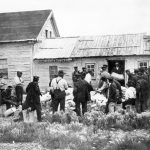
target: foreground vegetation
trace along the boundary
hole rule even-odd
[[[102,111],[94,111],[86,113],[83,117],[77,117],[73,111],[68,111],[65,113],[61,112],[53,114],[51,114],[47,111],[44,116],[44,121],[40,123],[36,123],[28,124],[21,122],[17,123],[13,122],[10,118],[8,119],[0,119],[0,143],[38,143],[42,148],[51,149],[62,149],[85,150],[144,150],[150,150],[150,121],[149,112],[138,115],[132,112],[128,113],[117,113],[105,115]]]

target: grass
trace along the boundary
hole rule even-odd
[[[149,132],[150,122],[150,118],[147,116],[139,116],[133,113],[123,114],[119,114],[117,113],[106,115],[101,112],[94,111],[90,113],[87,113],[83,116],[79,118],[76,116],[74,112],[67,112],[65,113],[61,112],[53,114],[48,113],[45,115],[44,122],[40,123],[36,123],[28,124],[22,122],[18,123],[11,123],[4,125],[0,123],[0,142],[6,143],[19,142],[36,142],[40,143],[43,147],[51,149],[63,149],[86,150],[126,150],[124,149],[131,150],[136,150],[140,149],[142,150],[146,150],[150,149],[150,136]]]

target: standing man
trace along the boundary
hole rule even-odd
[[[79,70],[78,72],[78,67],[76,65],[74,68],[74,72],[72,73],[72,77],[73,83],[77,82],[77,78],[78,74],[80,74]]]
[[[31,112],[32,111],[36,110],[37,114],[37,118],[40,123],[42,121],[41,114],[41,106],[40,99],[40,95],[42,96],[41,92],[40,91],[39,84],[38,86],[39,78],[38,76],[34,76],[33,78],[33,82],[30,82],[27,87],[26,90],[27,94],[26,101],[24,103],[22,108],[23,110],[26,109],[30,108]]]
[[[17,70],[17,75],[14,79],[15,86],[15,90],[17,99],[17,102],[20,104],[22,104],[23,96],[23,88],[24,82],[22,78],[22,72],[18,71]]]
[[[78,76],[78,80],[74,87],[74,88],[73,92],[76,98],[74,99],[75,105],[76,103],[75,108],[76,112],[78,116],[81,116],[80,103],[82,106],[82,114],[84,115],[85,112],[87,112],[87,101],[89,100],[89,96],[87,84],[85,80],[82,80],[80,73]]]
[[[86,68],[84,67],[82,67],[81,78],[84,80],[87,73]]]
[[[111,72],[112,74],[113,72],[120,75],[123,75],[123,71],[118,62],[115,63],[115,68],[114,66]],[[121,79],[116,79],[120,82],[121,86],[124,86],[124,77]]]
[[[116,92],[117,87],[114,81],[113,82],[113,77],[110,76],[108,79],[109,83],[108,94],[108,110],[110,113],[115,112],[117,100],[117,90]]]
[[[119,74],[123,74],[121,67],[120,67],[118,62],[116,62],[115,65],[115,67],[113,67],[112,72]]]
[[[149,90],[148,92],[148,81],[143,78],[142,74],[143,73],[139,71],[138,76],[138,80],[136,84],[136,97],[137,95],[136,104],[135,102],[137,112],[140,113],[144,111],[148,108],[147,103]]]
[[[64,78],[63,80],[64,74],[63,70],[60,70],[58,73],[58,77],[53,79],[51,83],[51,85],[54,96],[52,104],[53,109],[53,113],[57,111],[58,109],[59,103],[60,105],[60,110],[66,111],[65,110],[65,97],[66,95],[65,90],[69,89],[68,88],[68,85],[66,80]]]

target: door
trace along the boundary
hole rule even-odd
[[[113,67],[115,67],[115,63],[118,62],[121,69],[124,75],[125,71],[125,60],[108,60],[108,71],[111,75]],[[121,84],[123,86],[125,86],[125,81],[122,81]]]

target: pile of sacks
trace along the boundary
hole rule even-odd
[[[95,91],[91,91],[90,94],[92,103],[90,104],[91,106],[91,108],[96,109],[100,107],[106,106],[106,104],[108,100],[104,95],[99,93]]]
[[[65,109],[69,110],[67,109],[71,110],[74,110],[75,108],[75,102],[72,100],[74,99],[73,92],[73,88],[69,88],[65,91],[66,93],[65,102],[66,100],[65,105]]]

